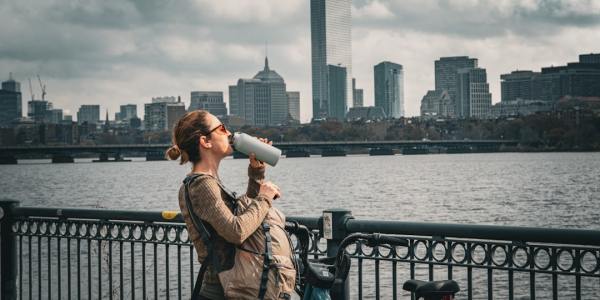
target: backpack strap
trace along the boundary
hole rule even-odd
[[[237,215],[238,202],[237,199],[237,193],[233,191],[232,191],[226,187],[224,185],[221,181],[217,179],[217,182],[221,189],[228,195],[230,199],[230,203],[232,207],[233,211],[234,214]]]
[[[267,291],[268,277],[269,272],[273,258],[272,249],[272,239],[270,233],[270,225],[264,220],[261,225],[265,236],[265,249],[263,265],[263,270],[262,272],[258,299],[263,300]]]
[[[194,299],[199,296],[205,272],[210,262],[213,267],[213,269],[219,272],[221,267],[217,257],[214,252],[213,236],[204,224],[204,222],[193,212],[191,199],[190,198],[189,191],[191,183],[197,178],[204,175],[200,174],[196,174],[187,176],[183,182],[185,187],[185,196],[186,206],[194,227],[200,234],[202,240],[207,250],[207,255],[204,262],[202,264],[195,283],[192,298]]]

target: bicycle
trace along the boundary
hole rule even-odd
[[[336,256],[313,259],[308,259],[308,242],[310,233],[307,227],[294,223],[286,224],[286,230],[296,235],[300,247],[300,253],[299,258],[302,262],[299,271],[300,277],[297,285],[296,292],[302,297],[312,287],[326,290],[329,294],[330,298],[317,298],[320,299],[343,299],[344,287],[351,265],[350,257],[346,252],[346,248],[360,240],[364,241],[366,246],[373,247],[408,247],[409,243],[406,239],[391,235],[387,235],[375,233],[371,234],[359,233],[350,234],[342,240],[338,249]],[[452,280],[430,281],[424,281],[411,279],[404,282],[403,289],[410,292],[414,297],[414,299],[435,300],[450,300],[454,299],[456,293],[460,291],[458,284]]]

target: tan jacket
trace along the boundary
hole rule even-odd
[[[248,187],[245,195],[238,197],[238,214],[234,215],[228,200],[229,196],[220,187],[217,179],[211,176],[202,176],[194,180],[190,187],[190,199],[196,215],[211,225],[216,231],[218,235],[215,240],[216,254],[225,254],[226,242],[257,253],[264,253],[265,240],[263,231],[260,225],[264,219],[271,225],[272,247],[274,260],[269,275],[270,280],[265,299],[278,299],[283,293],[292,294],[295,280],[295,272],[292,260],[292,250],[284,227],[285,223],[285,216],[278,210],[271,206],[271,200],[264,196],[258,194],[260,184],[264,178],[264,168],[256,169],[249,167],[248,171],[249,179]],[[256,299],[260,282],[260,278],[263,268],[263,257],[243,250],[236,250],[235,263],[232,269],[221,272],[217,278],[213,272],[209,270],[205,276],[203,285],[220,284],[227,299]],[[185,201],[185,189],[183,185],[179,192],[179,205],[191,239],[198,254],[198,260],[203,263],[207,252],[199,234],[194,227],[188,212]],[[223,255],[218,257],[225,259]]]

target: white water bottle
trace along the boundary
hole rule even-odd
[[[272,166],[276,165],[281,155],[282,151],[279,149],[261,141],[257,138],[244,133],[236,132],[231,136],[230,142],[234,149],[247,155],[254,153],[257,160],[264,162]]]

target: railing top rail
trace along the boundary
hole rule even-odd
[[[388,234],[400,234],[422,236],[431,236],[473,239],[498,240],[521,242],[531,242],[564,244],[587,245],[600,246],[600,230],[553,228],[547,228],[520,226],[490,225],[438,223],[366,220],[349,219],[346,223],[346,228],[348,232],[376,232]]]
[[[534,242],[544,243],[600,246],[600,230],[553,228],[545,228],[495,225],[459,224],[418,222],[388,221],[348,219],[346,223],[346,229],[348,233],[357,232],[397,234],[451,238],[455,238]],[[26,207],[15,207],[12,211],[13,216],[20,217],[37,217],[75,219],[106,220],[141,222],[159,222],[182,223],[183,219],[179,211],[149,211],[127,210],[91,209],[83,208],[48,208]],[[320,217],[287,216],[287,220],[296,221],[312,229],[320,229],[322,222]]]
[[[127,221],[150,222],[170,222],[181,223],[185,220],[178,211],[149,211],[127,210],[90,209],[86,208],[48,208],[26,207],[16,207],[13,211],[14,216],[19,217],[35,217],[58,218],[84,219],[101,220],[114,220]]]

